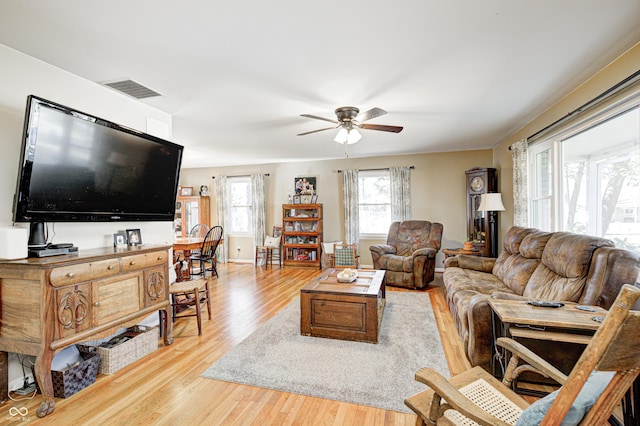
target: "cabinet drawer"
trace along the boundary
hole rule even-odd
[[[56,268],[51,271],[50,280],[51,284],[56,287],[112,276],[120,273],[120,260],[116,258],[106,260],[67,266]]]
[[[158,252],[122,257],[122,268],[125,272],[137,270],[145,268],[151,266],[163,264],[168,261],[168,252],[164,251],[156,251]]]

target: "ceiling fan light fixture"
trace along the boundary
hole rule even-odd
[[[362,137],[360,133],[355,129],[351,129],[341,128],[336,135],[333,141],[343,144],[353,144],[359,141]]]

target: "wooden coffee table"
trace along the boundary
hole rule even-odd
[[[358,270],[358,278],[353,283],[341,283],[337,281],[337,269],[328,269],[302,288],[300,296],[301,310],[301,334],[306,336],[321,337],[373,343],[378,343],[378,335],[385,305],[385,287],[383,281],[385,270]]]

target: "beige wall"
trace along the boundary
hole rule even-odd
[[[197,188],[204,184],[213,189],[215,183],[211,176],[222,175],[242,175],[258,173],[268,173],[265,190],[267,216],[266,223],[267,229],[282,222],[281,205],[287,202],[288,195],[292,190],[295,176],[316,176],[319,202],[323,204],[324,220],[324,241],[334,241],[343,239],[342,191],[341,176],[336,170],[355,168],[361,169],[376,168],[387,168],[393,166],[416,166],[412,173],[412,208],[413,218],[440,222],[444,224],[443,248],[461,247],[466,237],[466,209],[465,170],[475,167],[492,167],[492,150],[482,150],[416,155],[333,160],[210,168],[188,169],[182,170],[181,185]],[[240,261],[253,260],[254,251],[252,239],[229,237],[229,259]],[[368,248],[372,243],[385,242],[381,240],[360,240],[361,264],[372,265]],[[214,194],[212,190],[212,224],[217,223]],[[442,254],[439,254],[437,266],[441,268]]]
[[[520,129],[502,140],[493,150],[493,166],[499,169],[499,187],[503,193],[503,201],[506,211],[500,214],[500,223],[499,242],[503,241],[504,234],[513,224],[513,171],[511,155],[508,147],[515,142],[530,136],[583,105],[639,70],[640,66],[640,42],[632,48],[543,113]]]

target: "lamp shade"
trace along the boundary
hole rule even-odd
[[[343,127],[339,130],[334,139],[334,141],[343,144],[347,143],[348,144],[352,144],[358,142],[362,137],[356,128],[351,129],[347,129]]]
[[[481,195],[481,199],[480,204],[477,211],[504,211],[505,209],[503,205],[501,197],[501,193],[486,193]]]

